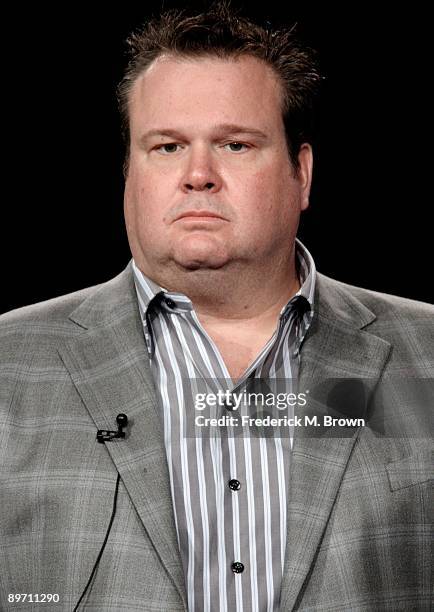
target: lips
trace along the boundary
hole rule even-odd
[[[224,219],[221,216],[213,212],[205,210],[194,210],[190,211],[187,211],[178,216],[176,220],[177,220],[188,217],[205,218],[211,218]]]

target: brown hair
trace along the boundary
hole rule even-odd
[[[125,178],[128,171],[130,141],[128,103],[130,91],[135,81],[156,58],[164,53],[188,58],[210,56],[225,59],[248,55],[261,59],[271,66],[282,84],[282,113],[289,156],[294,168],[298,170],[298,155],[302,142],[311,142],[313,127],[313,105],[321,78],[316,63],[314,51],[295,38],[295,26],[276,30],[256,24],[249,19],[241,16],[230,5],[230,0],[218,0],[204,13],[188,15],[185,10],[172,9],[146,22],[139,31],[130,34],[126,41],[130,58],[123,77],[117,88],[117,96],[121,121],[121,130],[126,149],[123,171]]]

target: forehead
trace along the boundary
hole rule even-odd
[[[268,122],[274,115],[281,116],[282,89],[278,78],[271,67],[261,60],[251,56],[224,59],[215,57],[184,58],[171,55],[161,55],[135,81],[130,92],[129,103],[130,119],[132,124],[136,121],[166,119],[171,117],[187,120],[197,117],[206,117],[211,120],[216,119],[262,121]]]

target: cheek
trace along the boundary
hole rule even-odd
[[[270,211],[276,202],[280,202],[283,198],[287,197],[293,188],[293,180],[289,166],[283,163],[270,163],[267,167],[263,168],[252,176],[251,185],[251,190],[256,197],[265,202]]]
[[[244,192],[242,217],[244,222],[240,228],[241,232],[248,241],[254,237],[256,245],[267,244],[285,239],[298,224],[300,200],[296,182],[292,181],[287,178],[282,179],[280,175],[271,173],[266,177],[258,175],[248,192]]]
[[[165,183],[157,180],[154,173],[133,173],[128,179],[125,190],[126,198],[126,206],[129,216],[134,216],[137,225],[143,230],[151,224],[164,222],[165,216],[165,208],[164,204],[168,199],[165,194]]]
[[[251,221],[264,222],[269,225],[280,218],[282,222],[289,217],[289,213],[293,202],[295,205],[294,194],[294,185],[288,176],[284,176],[284,172],[278,173],[272,166],[266,174],[262,171],[254,176],[249,188],[244,194],[245,216],[250,214],[255,218]]]

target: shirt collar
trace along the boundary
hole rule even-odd
[[[140,271],[133,258],[132,266],[141,319],[143,320],[151,304],[159,306],[173,312],[185,312],[193,310],[193,306],[189,298],[182,293],[170,292],[156,283]],[[296,264],[299,276],[300,289],[281,310],[280,318],[287,317],[294,307],[303,314],[310,310],[313,314],[314,296],[316,277],[316,267],[311,254],[298,238],[295,242],[296,258]]]
[[[296,238],[296,266],[299,278],[300,288],[297,292],[287,303],[282,309],[280,315],[281,318],[287,315],[295,307],[303,314],[309,311],[313,312],[316,277],[316,267],[312,256],[308,250],[299,239]]]

